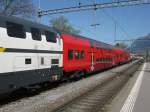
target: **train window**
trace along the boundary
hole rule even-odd
[[[44,65],[44,57],[41,57],[41,65]]]
[[[104,62],[104,58],[102,58],[101,60],[102,64]]]
[[[110,62],[110,58],[108,58],[108,62]]]
[[[103,63],[103,58],[100,58],[100,62]]]
[[[101,58],[99,58],[98,62],[101,63]]]
[[[99,62],[102,63],[102,58],[101,59],[100,57]]]
[[[51,59],[51,64],[59,64],[59,59]]]
[[[49,43],[50,42],[56,43],[56,34],[52,32],[46,31],[45,32],[46,39]]]
[[[81,59],[85,58],[84,57],[84,51],[81,51]]]
[[[6,22],[7,30],[7,32],[8,36],[18,38],[26,38],[26,35],[23,25],[15,23],[10,22]]]
[[[79,59],[80,58],[79,51],[75,51],[74,53],[75,55],[75,59]]]
[[[40,41],[41,39],[41,34],[39,29],[35,28],[31,28],[32,39],[35,40],[36,40]]]
[[[25,64],[31,64],[31,58],[26,58],[25,60]]]
[[[99,58],[97,58],[96,61],[96,63],[99,63]]]
[[[73,50],[68,50],[68,58],[69,60],[73,59]]]
[[[102,64],[104,62],[102,57],[101,60]]]
[[[109,58],[106,58],[106,62],[109,62],[108,59]]]
[[[112,62],[112,58],[110,58],[111,63]]]
[[[103,58],[103,62],[106,62],[106,58]]]
[[[107,62],[107,58],[104,58],[104,61]]]
[[[92,41],[90,41],[90,47],[93,48],[94,48],[94,42]]]

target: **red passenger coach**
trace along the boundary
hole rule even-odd
[[[66,34],[62,34],[61,37],[63,40],[63,69],[66,74],[69,73],[73,73],[77,72],[86,73],[97,71],[104,69],[109,68],[126,60],[124,59],[125,54],[124,50],[120,49],[114,48],[110,45],[105,43],[90,39],[89,39],[85,37],[74,35]]]
[[[88,60],[92,57],[90,57],[90,51],[91,53],[93,49],[90,49],[90,47],[89,40],[75,37],[76,36],[66,34],[62,34],[63,44],[63,67],[65,72],[82,71],[88,71],[90,66],[90,64]]]
[[[115,55],[114,58],[116,65],[128,62],[129,60],[130,62],[130,53],[129,53],[126,51],[122,49],[117,48],[113,48],[113,51]]]

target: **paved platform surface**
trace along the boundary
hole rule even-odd
[[[144,72],[142,81],[139,93],[138,92],[138,96],[135,103],[134,107],[133,112],[150,112],[150,63],[146,63],[146,65],[144,69],[143,68],[143,72]]]
[[[144,63],[143,67],[141,69],[141,71],[140,71],[136,81],[135,82],[131,90],[122,107],[120,111],[121,112],[150,112],[150,62],[148,63]]]

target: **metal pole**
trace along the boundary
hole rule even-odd
[[[93,10],[93,23],[90,25],[95,28],[97,28],[95,27],[99,25],[99,24],[95,22],[97,22],[96,19],[96,10],[97,10],[96,6],[96,2],[97,1],[93,0],[93,6],[95,6],[95,8]]]
[[[41,2],[42,1],[38,0],[38,23],[41,23],[41,15],[39,14],[41,11]]]
[[[114,46],[116,43],[116,34],[117,28],[115,20],[114,22],[113,20],[114,24]]]

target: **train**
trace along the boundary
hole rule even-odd
[[[60,32],[54,29],[45,25],[20,18],[11,16],[0,15],[0,96],[4,96],[12,92],[21,88],[33,88],[38,85],[45,83],[49,83],[54,81],[58,81],[64,78],[68,78],[81,75],[86,75],[86,74],[105,69],[124,63],[130,62],[130,53],[122,49],[116,48],[111,45],[98,41],[85,37],[78,35]]]

